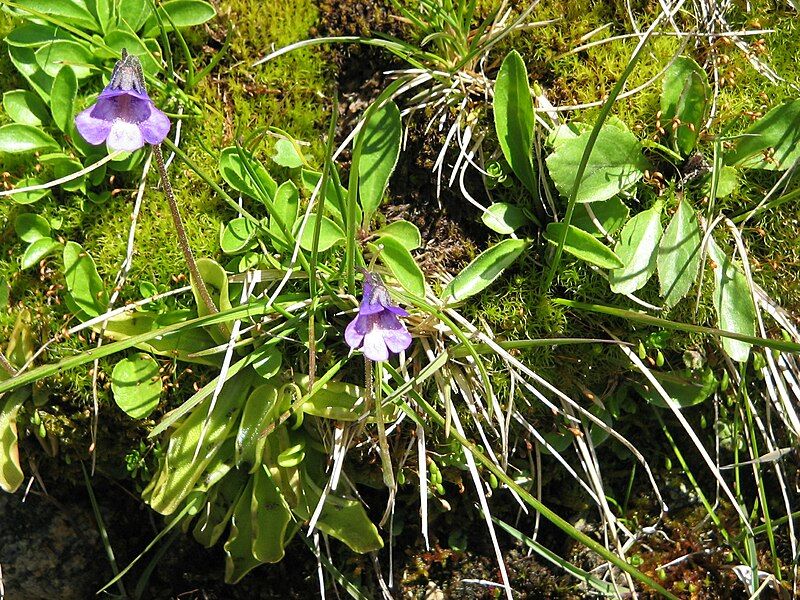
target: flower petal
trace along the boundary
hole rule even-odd
[[[105,142],[109,135],[112,125],[112,121],[100,118],[92,114],[97,105],[93,105],[80,113],[75,117],[75,123],[78,133],[90,144],[95,145],[99,145]]]
[[[385,343],[393,353],[398,353],[408,348],[412,341],[412,337],[404,325],[397,316],[387,311],[381,315],[380,322],[378,326],[383,332],[383,338]]]
[[[170,129],[170,122],[165,113],[155,107],[151,101],[150,106],[150,115],[144,120],[139,123],[139,127],[143,136],[145,142],[149,144],[159,144],[165,139]]]
[[[376,322],[370,331],[364,336],[362,350],[365,356],[371,360],[377,362],[389,360],[389,351],[384,340],[384,332]]]
[[[109,150],[113,151],[117,150],[134,151],[140,148],[144,145],[144,139],[141,131],[138,125],[134,123],[130,123],[120,119],[113,121],[106,143]]]
[[[346,343],[354,350],[360,347],[364,339],[364,332],[359,330],[357,323],[360,317],[358,316],[350,322],[346,327],[344,335]]]

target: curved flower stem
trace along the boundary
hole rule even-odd
[[[192,278],[204,303],[209,314],[215,314],[219,312],[198,270],[179,211],[174,192],[168,177],[161,149],[161,144],[153,145],[153,150],[165,194],[167,199],[178,236],[179,243]]]

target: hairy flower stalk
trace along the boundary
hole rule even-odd
[[[157,108],[147,93],[141,63],[137,57],[129,54],[123,48],[121,58],[114,67],[110,81],[93,105],[78,114],[75,118],[76,129],[87,142],[94,145],[105,143],[110,152],[126,151],[131,152],[143,147],[146,143],[152,145],[160,177],[177,233],[179,243],[192,278],[209,313],[213,314],[218,312],[197,267],[180,214],[175,195],[167,174],[160,145],[169,132],[170,122],[166,114]]]
[[[404,351],[411,344],[412,338],[400,318],[409,315],[406,311],[393,303],[379,275],[364,271],[363,297],[357,315],[348,325],[345,330],[345,341],[354,350],[361,350],[367,359],[377,362],[388,360],[391,354]]]

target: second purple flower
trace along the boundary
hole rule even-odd
[[[364,272],[363,297],[359,307],[357,316],[349,323],[345,330],[345,341],[354,350],[361,349],[366,357],[375,362],[388,360],[391,353],[398,353],[408,348],[413,339],[400,318],[408,316],[408,312],[393,303],[379,275]]]

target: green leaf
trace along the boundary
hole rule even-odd
[[[62,29],[46,24],[26,21],[7,35],[4,40],[9,46],[22,47],[38,47],[57,39],[70,39],[71,35]]]
[[[527,71],[521,56],[516,50],[512,50],[504,59],[496,80],[493,106],[495,127],[502,152],[515,174],[532,195],[538,197],[537,179],[532,159],[532,152],[534,129],[534,108],[529,86]]]
[[[252,499],[255,478],[251,478],[236,505],[232,515],[229,536],[223,547],[225,554],[225,583],[234,584],[241,580],[246,574],[262,562],[253,556],[252,540],[253,536],[252,525]]]
[[[588,211],[590,209],[607,234],[613,234],[623,226],[628,219],[630,211],[628,207],[616,196],[607,200],[594,203],[576,205],[570,224],[595,236],[604,236],[604,233],[600,231],[590,217]]]
[[[12,120],[16,123],[37,127],[49,122],[49,116],[47,106],[37,95],[28,90],[13,90],[3,93],[3,106],[5,111]]]
[[[24,205],[34,203],[50,193],[47,189],[18,193],[9,197],[17,204]],[[24,178],[17,182],[14,187],[19,188],[32,187],[44,183],[40,180],[35,178]]]
[[[302,157],[298,152],[298,149],[292,141],[284,138],[279,138],[275,145],[275,152],[272,157],[273,161],[279,165],[288,168],[296,168],[301,166],[305,163]]]
[[[273,384],[265,384],[257,387],[253,390],[246,401],[235,440],[235,463],[251,473],[260,468],[266,436],[264,433],[278,416],[276,412],[278,396],[278,391]]]
[[[203,24],[216,16],[216,12],[212,5],[202,0],[169,0],[160,5],[159,9],[164,27],[168,31],[173,29],[172,22],[178,29]],[[153,37],[159,30],[158,23],[155,16],[151,16],[144,25],[145,37]]]
[[[55,178],[61,178],[81,170],[83,166],[79,161],[65,154],[59,152],[40,156],[39,161],[42,164],[51,167]],[[60,187],[65,190],[70,191],[85,190],[85,184],[86,176],[82,176],[67,182],[63,183]]]
[[[587,262],[606,269],[614,269],[623,265],[619,257],[609,248],[588,233],[569,224],[564,246],[565,251]],[[565,223],[558,222],[548,224],[544,234],[545,239],[555,245],[559,244],[564,231]]]
[[[756,314],[751,292],[746,279],[741,271],[724,252],[720,250],[712,238],[708,245],[709,256],[714,263],[714,283],[713,302],[718,318],[718,328],[750,336],[755,336],[756,328]],[[724,350],[734,360],[742,363],[747,362],[750,352],[751,344],[723,336],[722,341]]]
[[[111,375],[111,387],[115,402],[129,417],[136,419],[146,418],[155,409],[158,404],[162,389],[162,382],[157,361],[149,355],[144,353],[139,353],[119,361],[115,366]]]
[[[249,358],[253,361],[252,366],[256,373],[264,379],[269,379],[277,375],[281,371],[283,357],[280,351],[273,345],[264,345],[252,351]]]
[[[116,0],[118,3],[118,25],[126,24],[133,32],[138,31],[152,14],[151,3],[147,0]]]
[[[363,395],[363,389],[356,385],[339,381],[329,381],[321,387],[303,404],[302,409],[304,413],[321,418],[350,422],[356,421],[362,417],[365,409],[359,402]],[[306,392],[309,388],[309,380],[308,375],[296,377],[295,381]]]
[[[97,272],[95,264],[92,258],[79,244],[70,241],[65,245],[63,253],[64,272],[67,288],[71,299],[82,312],[82,317],[95,317],[106,312],[108,305],[108,297],[102,281]]]
[[[480,292],[490,285],[508,266],[512,264],[529,244],[528,240],[512,239],[506,239],[486,250],[467,265],[448,285],[442,293],[442,299],[446,301],[450,299],[460,301]]]
[[[231,255],[242,253],[254,245],[253,241],[256,233],[256,227],[247,219],[243,217],[238,217],[227,223],[220,233],[220,246],[223,253]]]
[[[37,151],[54,151],[59,149],[59,146],[53,138],[38,128],[22,124],[14,123],[0,127],[0,152],[12,154],[27,153]]]
[[[649,165],[641,153],[641,144],[631,132],[614,125],[607,125],[602,127],[591,152],[577,196],[577,202],[582,203],[604,201],[629,188],[639,180]],[[574,138],[566,140],[552,153],[545,159],[549,172],[559,192],[565,197],[569,197],[574,186],[576,173],[591,133],[585,132]]]
[[[275,194],[275,198],[273,203],[274,209],[274,213],[270,215],[269,229],[277,238],[285,241],[293,245],[292,240],[286,240],[286,237],[279,225],[279,219],[291,234],[293,225],[298,220],[299,206],[299,192],[294,183],[290,181],[286,181],[279,186]],[[283,249],[278,247],[273,242],[273,247],[279,251]]]
[[[800,156],[800,100],[794,100],[775,107],[753,124],[742,134],[733,150],[725,154],[724,161],[727,165],[736,165],[741,167],[771,170],[785,170],[791,167]]]
[[[700,250],[701,236],[697,218],[686,200],[681,200],[676,211],[666,229],[659,246],[657,261],[657,267],[660,284],[660,292],[666,307],[672,307],[689,292],[695,281],[699,271],[701,255]]]
[[[20,269],[26,270],[39,264],[42,259],[56,252],[61,248],[61,244],[49,237],[43,237],[31,243],[26,249],[21,258]]]
[[[369,120],[364,126],[360,137],[361,155],[358,165],[359,173],[359,182],[358,187],[360,203],[363,210],[364,228],[368,227],[370,218],[379,206],[399,156],[401,137],[401,121],[400,112],[395,102],[386,102],[374,112]]]
[[[391,272],[398,282],[405,290],[419,298],[425,298],[425,277],[410,252],[401,242],[392,237],[387,236],[381,238],[378,243],[383,247],[379,255],[380,260]]]
[[[37,94],[47,103],[49,103],[49,96],[52,85],[53,79],[38,66],[34,50],[28,47],[9,46],[9,57],[16,68],[25,78]]]
[[[56,75],[53,82],[50,94],[51,100],[50,104],[54,122],[62,132],[71,132],[73,125],[73,121],[75,114],[75,104],[78,87],[78,80],[72,68],[62,68]]]
[[[701,403],[714,393],[717,387],[717,381],[711,368],[708,367],[701,371],[690,372],[682,371],[668,371],[664,372],[650,371],[656,380],[660,383],[669,396],[682,408],[693,406]],[[668,408],[667,404],[650,383],[635,385],[636,389],[645,400],[658,407]]]
[[[56,40],[36,50],[35,55],[36,61],[39,66],[47,75],[54,77],[64,67],[70,68],[78,79],[83,79],[91,76],[94,56],[88,48],[83,45],[73,41],[63,40]]]
[[[661,212],[661,205],[659,201],[655,206],[636,215],[624,226],[614,250],[624,266],[609,273],[609,281],[613,292],[621,294],[630,294],[643,287],[656,269],[656,264],[659,244],[663,233],[660,220]]]
[[[18,438],[16,416],[27,393],[25,395],[13,394],[0,400],[0,489],[8,493],[14,493],[24,481],[24,474],[21,468],[19,456]]]
[[[263,563],[278,563],[284,556],[284,546],[287,540],[287,529],[292,520],[292,514],[286,501],[265,467],[261,467],[254,473],[253,491],[251,503],[252,527],[252,553],[254,558]]]
[[[341,228],[336,223],[326,216],[322,216],[320,231],[319,241],[317,250],[320,252],[325,251],[338,244],[344,241],[345,235]],[[317,217],[313,214],[307,222],[302,234],[300,242],[301,248],[307,251],[312,251],[314,242],[314,224]],[[300,217],[295,223],[293,231],[298,231],[303,219]]]
[[[333,216],[334,220],[340,225],[344,225],[345,212],[343,204],[340,202],[339,195],[336,191],[336,185],[332,178],[328,178],[325,194],[325,212]],[[321,178],[321,173],[302,168],[301,175],[302,186],[309,194],[313,193]],[[339,190],[343,201],[347,198],[348,192],[343,186],[339,186]],[[360,223],[362,214],[360,206],[356,205],[356,221]]]
[[[211,397],[207,398],[192,411],[170,435],[169,442],[163,457],[165,468],[155,475],[143,493],[143,497],[155,511],[166,516],[176,511],[194,488],[209,465],[220,451],[224,441],[228,438],[239,420],[239,416],[244,404],[243,399],[250,389],[250,380],[247,372],[240,372],[225,383],[217,399],[213,410],[209,412]],[[195,453],[202,435],[199,453]],[[233,454],[233,440],[231,440],[231,458]]]
[[[228,310],[231,306],[227,273],[215,260],[207,258],[199,258],[197,262],[197,268],[216,307],[221,311]],[[209,335],[219,344],[228,343],[230,336],[229,325],[224,323],[217,326],[211,326],[207,328]],[[209,314],[208,310],[193,279],[190,277],[191,285],[197,308],[198,316],[205,316]]]
[[[399,220],[388,224],[374,233],[379,237],[389,237],[393,238],[402,244],[409,251],[419,248],[421,244],[421,236],[419,230],[414,224],[404,220]]]
[[[691,58],[679,55],[665,73],[660,104],[662,114],[661,121],[669,131],[675,147],[685,156],[689,155],[694,148],[705,117],[707,105],[711,95],[711,90],[706,72]],[[674,130],[671,123],[675,117],[681,124]]]
[[[22,9],[28,9],[55,17],[64,22],[93,31],[97,31],[99,25],[94,17],[88,10],[83,2],[72,0],[15,0],[16,6]]]
[[[263,202],[265,198],[272,201],[277,189],[277,184],[260,162],[255,159],[251,153],[235,147],[227,147],[221,151],[219,162],[220,173],[225,181],[239,192]]]
[[[17,235],[21,240],[30,243],[49,236],[51,230],[49,222],[42,216],[32,213],[24,213],[17,216],[14,223],[14,228]]]
[[[513,233],[515,230],[529,223],[529,221],[524,212],[519,206],[506,203],[494,203],[482,214],[481,218],[484,224],[495,232],[506,235]]]

